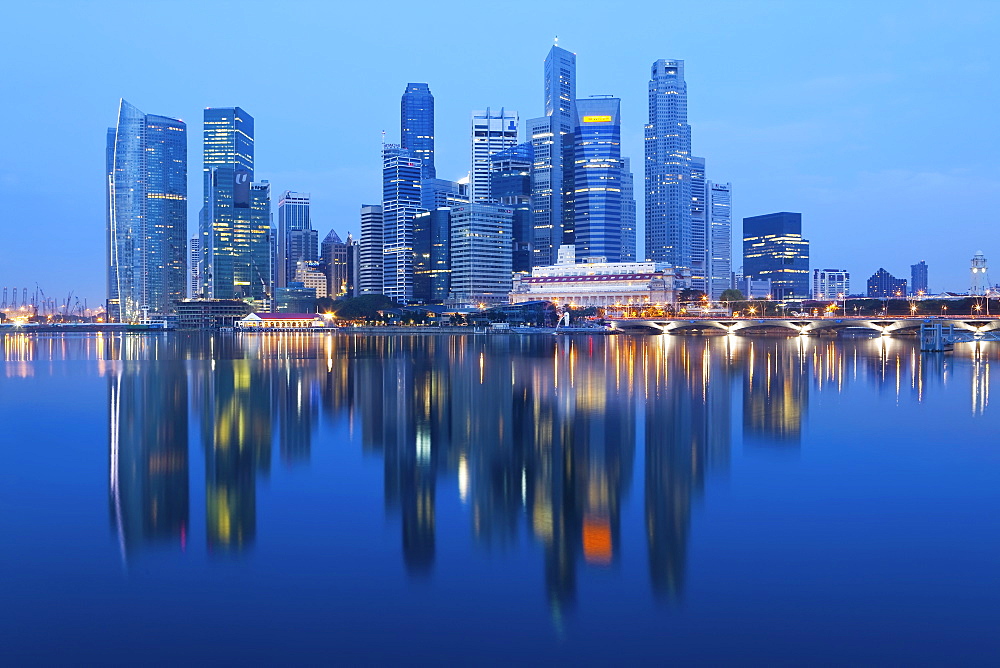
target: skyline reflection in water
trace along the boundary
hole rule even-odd
[[[106,384],[109,513],[113,537],[126,572],[155,553],[191,560],[192,551],[244,561],[261,548],[270,555],[278,541],[309,541],[269,521],[277,504],[296,504],[303,521],[321,533],[323,523],[307,519],[321,507],[336,513],[367,498],[348,485],[319,495],[286,486],[285,476],[347,474],[329,463],[332,453],[361,453],[359,480],[377,463],[383,516],[398,548],[396,557],[411,587],[433,587],[453,567],[463,532],[475,549],[461,558],[515,564],[518,572],[501,571],[497,586],[513,576],[539,580],[545,604],[531,603],[562,628],[566,616],[587,607],[580,583],[598,586],[613,572],[626,589],[641,581],[657,606],[688,603],[692,541],[715,489],[720,501],[728,495],[734,459],[769,468],[774,476],[793,475],[796,460],[768,459],[768,452],[809,453],[810,416],[832,398],[857,389],[897,404],[922,404],[929,393],[963,394],[967,417],[981,418],[989,413],[990,368],[1000,350],[962,346],[953,356],[921,355],[911,341],[704,337],[376,336],[289,334],[226,336],[169,334],[148,336],[4,336],[4,379],[27,381],[68,361],[89,361]],[[284,497],[271,488],[274,475],[282,479]]]

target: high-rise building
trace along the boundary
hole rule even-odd
[[[707,181],[706,189],[707,199],[708,232],[706,237],[708,244],[706,253],[707,257],[707,292],[711,299],[718,299],[724,291],[732,286],[732,226],[731,222],[732,202],[731,184]]]
[[[427,83],[408,83],[401,99],[401,147],[410,151],[412,155],[420,160],[422,165],[421,174],[423,179],[433,179],[437,176],[434,164],[434,99]]]
[[[705,159],[700,157],[691,157],[690,162],[691,212],[690,216],[691,224],[691,287],[707,294],[708,252],[708,234],[707,185],[705,171]]]
[[[637,254],[636,239],[637,211],[634,195],[634,178],[630,168],[630,158],[624,157],[621,175],[622,203],[621,236],[621,262],[635,262]]]
[[[268,299],[271,291],[270,242],[270,208],[269,187],[254,183],[254,119],[239,107],[224,108],[207,108],[204,112],[204,204],[200,218],[200,233],[202,240],[201,277],[204,297],[212,299],[244,299],[255,301]]]
[[[684,60],[658,60],[653,63],[648,87],[649,107],[649,121],[645,129],[645,257],[653,261],[671,263],[679,271],[690,270],[692,261],[691,197],[691,132],[687,120],[687,92],[684,77]]]
[[[531,196],[531,174],[533,159],[533,148],[531,143],[522,143],[492,156],[491,192],[496,202],[513,209],[512,232],[512,271],[516,273],[529,273],[531,269],[532,255],[531,248],[533,232],[532,227]]]
[[[442,304],[448,297],[450,289],[450,238],[451,208],[440,208],[432,211],[419,212],[414,219],[414,278],[413,299],[419,302],[433,304]]]
[[[572,151],[576,118],[576,55],[557,46],[552,46],[544,62],[543,96],[545,116],[527,121],[527,133],[534,150],[531,204],[533,230],[532,251],[532,266],[548,266],[555,263],[559,246],[573,241],[564,239],[564,213],[569,209],[571,218],[572,213],[567,196],[566,172],[572,173],[573,166]],[[568,221],[570,234],[572,233],[572,221]]]
[[[106,150],[107,186],[107,308],[110,319],[118,321],[134,321],[148,316],[172,314],[175,302],[184,298],[186,292],[187,180],[186,124],[182,121],[162,116],[145,114],[122,98],[120,102],[116,127],[108,129]]]
[[[911,265],[911,280],[910,284],[911,294],[918,295],[923,295],[928,293],[928,267],[925,261],[922,260],[916,264]]]
[[[883,268],[881,268],[867,280],[867,297],[881,299],[902,298],[907,295],[907,281],[904,279],[898,279]]]
[[[289,191],[285,190],[279,199],[278,212],[278,246],[277,250],[278,264],[278,286],[287,287],[288,281],[293,281],[298,261],[312,261],[317,259],[317,250],[318,232],[312,228],[310,208],[310,194]]]
[[[621,258],[622,192],[621,174],[623,166],[621,155],[620,99],[611,97],[594,97],[576,100],[577,119],[574,136],[574,177],[574,241],[577,262],[619,262]]]
[[[809,298],[811,293],[809,282],[809,242],[801,236],[801,214],[789,211],[743,218],[743,261],[744,277],[753,280],[770,279],[773,297],[777,299]]]
[[[428,211],[443,207],[447,207],[470,202],[469,189],[469,179],[466,177],[458,181],[453,181],[442,179],[421,179],[421,207]]]
[[[848,271],[839,269],[813,269],[813,299],[820,300],[834,300],[846,298],[850,293],[850,276]]]
[[[471,133],[471,158],[472,164],[470,188],[471,202],[486,202],[492,200],[490,189],[491,156],[517,144],[518,132],[518,115],[516,111],[507,110],[502,107],[498,110],[489,108],[472,112]]]
[[[360,212],[360,221],[361,233],[359,253],[358,280],[358,294],[383,294],[383,246],[384,242],[383,233],[383,211],[381,205],[362,205]]]
[[[359,269],[360,267],[360,242],[354,239],[351,233],[348,233],[346,242],[347,248],[347,282],[346,297],[354,297],[358,296]]]
[[[407,150],[395,145],[386,144],[383,148],[383,195],[382,208],[383,230],[383,293],[396,302],[405,304],[411,300],[413,287],[413,217],[421,210],[421,162]]]
[[[507,303],[512,284],[511,259],[511,233],[513,209],[501,205],[485,203],[473,203],[452,207],[451,212],[450,256],[451,260],[450,297],[453,302],[465,304],[498,304]]]
[[[200,286],[201,284],[199,270],[200,266],[201,250],[200,246],[201,242],[200,237],[196,235],[189,240],[189,260],[188,264],[189,270],[189,297],[194,298],[200,296]]]
[[[349,247],[339,236],[335,230],[331,230],[321,243],[321,264],[327,277],[327,284],[326,293],[330,298],[337,299],[347,295],[349,283],[348,272],[349,267],[348,263]]]

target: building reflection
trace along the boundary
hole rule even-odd
[[[746,445],[772,447],[798,447],[801,442],[802,424],[808,403],[808,367],[809,359],[802,336],[791,340],[762,338],[747,341],[743,352],[745,356],[743,384],[743,440]]]

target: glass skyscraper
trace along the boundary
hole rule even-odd
[[[410,151],[413,156],[419,158],[422,164],[422,178],[429,179],[437,178],[434,163],[434,99],[427,83],[408,83],[401,99],[401,147]]]
[[[421,161],[412,155],[410,151],[397,145],[387,144],[383,146],[383,194],[382,211],[383,233],[383,293],[394,301],[404,304],[409,303],[413,296],[413,219],[421,209]]]
[[[312,228],[310,210],[310,194],[286,191],[280,197],[278,207],[278,236],[277,240],[278,280],[278,287],[288,287],[288,282],[294,280],[298,261],[317,261],[318,232]]]
[[[692,264],[691,187],[691,134],[687,119],[687,94],[684,76],[684,60],[658,60],[653,63],[648,87],[649,121],[645,129],[645,258],[657,262],[669,262],[679,271],[689,270]]]
[[[383,226],[383,211],[381,205],[362,205],[360,212],[360,221],[361,233],[359,253],[358,280],[358,294],[383,294],[383,247],[384,241]]]
[[[473,111],[471,132],[472,164],[470,190],[470,198],[472,202],[486,202],[493,199],[490,192],[491,157],[495,154],[516,145],[518,137],[518,115],[516,111],[507,110],[502,107],[498,110],[489,108],[483,111]]]
[[[731,222],[732,196],[731,184],[706,181],[708,227],[707,238],[708,243],[707,250],[707,283],[706,292],[711,299],[718,299],[724,291],[730,287],[732,276],[732,226]]]
[[[637,220],[636,203],[634,197],[634,178],[631,171],[629,158],[623,156],[622,181],[622,212],[621,235],[621,262],[635,262],[637,257],[636,240],[636,226]]]
[[[186,291],[187,212],[187,174],[186,123],[177,119],[147,114],[121,99],[116,126],[108,130],[106,152],[107,219],[108,315],[114,321],[133,321],[154,315],[161,316],[173,312],[175,301],[184,299]]]
[[[622,173],[620,114],[620,99],[610,97],[594,97],[577,100],[575,105],[577,114],[574,145],[574,230],[576,258],[580,262],[602,261],[619,262],[621,258],[622,194]]]
[[[523,143],[491,156],[491,192],[493,199],[503,205],[511,208],[513,212],[512,227],[512,272],[529,274],[532,267],[532,252],[531,172],[533,160],[533,148],[531,143]]]
[[[559,245],[572,242],[572,238],[564,238],[564,222],[568,222],[568,234],[572,236],[572,214],[571,200],[566,196],[565,177],[572,174],[572,149],[574,128],[576,123],[576,55],[557,46],[552,46],[545,60],[543,90],[545,116],[527,121],[527,133],[534,150],[534,162],[532,171],[531,204],[533,232],[532,249],[532,266],[554,265]]]
[[[226,108],[208,108],[204,110],[204,206],[201,213],[202,261],[201,275],[204,297],[215,299],[245,299],[254,301],[271,299],[270,235],[271,231],[270,208],[270,189],[265,182],[254,184],[254,119],[239,107]]]
[[[451,208],[450,252],[451,256],[450,298],[456,302],[470,305],[483,303],[491,305],[508,303],[508,296],[512,286],[511,263],[512,259],[511,233],[513,212],[511,208],[489,203],[474,203]]]
[[[787,299],[796,298],[807,299],[811,297],[809,270],[809,242],[802,238],[801,213],[781,212],[743,218],[743,276],[752,280],[771,280],[771,295],[776,299]]]

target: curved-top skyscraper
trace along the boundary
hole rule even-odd
[[[434,99],[427,83],[408,83],[401,99],[401,147],[410,151],[413,156],[419,158],[422,164],[421,179],[437,178],[434,163]]]

